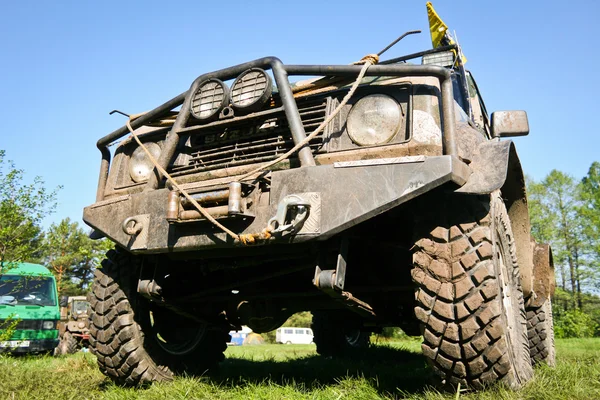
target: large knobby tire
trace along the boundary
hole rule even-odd
[[[77,340],[69,331],[65,331],[59,342],[58,346],[54,349],[54,355],[60,355],[73,354],[78,351],[79,345]]]
[[[553,323],[551,299],[547,299],[540,307],[527,307],[527,323],[530,352],[532,364],[545,364],[551,367],[556,366],[555,357],[554,332]]]
[[[173,379],[174,375],[186,372],[192,374],[203,373],[224,359],[223,353],[229,340],[229,334],[221,328],[209,327],[181,317],[159,308],[152,308],[147,300],[138,295],[136,289],[139,258],[131,255],[124,250],[116,249],[108,252],[101,269],[95,271],[93,290],[89,297],[92,312],[90,330],[90,349],[96,355],[100,370],[118,384],[139,385],[156,381],[168,381]]]
[[[313,340],[316,345],[316,350],[318,354],[328,357],[345,357],[350,356],[358,350],[368,348],[370,341],[370,333],[361,331],[360,325],[356,319],[351,317],[348,319],[343,311],[314,311],[312,320]]]
[[[420,210],[424,221],[419,221],[416,230],[427,228],[415,242],[413,279],[417,285],[415,313],[421,324],[424,339],[422,351],[437,374],[441,376],[443,383],[479,389],[496,382],[501,382],[514,389],[519,388],[533,376],[529,350],[524,302],[514,240],[507,211],[498,191],[488,196],[464,196],[448,194],[429,204],[426,210]]]

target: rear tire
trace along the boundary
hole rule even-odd
[[[489,196],[462,196],[449,194],[429,205],[418,213],[425,221],[417,221],[417,229],[428,229],[415,242],[413,279],[417,285],[415,314],[420,321],[424,340],[422,350],[430,364],[445,384],[467,386],[478,390],[496,382],[501,382],[514,389],[519,388],[532,377],[523,295],[516,255],[516,249],[508,215],[498,191]]]
[[[316,345],[316,350],[319,355],[330,357],[342,357],[350,355],[358,350],[367,348],[370,343],[370,333],[361,331],[360,325],[354,317],[346,318],[344,311],[334,311],[330,312],[316,311],[313,313],[312,328],[314,336],[313,340]]]
[[[536,365],[545,364],[554,368],[556,364],[555,357],[554,332],[551,300],[547,299],[541,307],[533,307],[527,308],[527,323],[529,344],[532,364]]]
[[[89,297],[91,305],[90,348],[96,356],[100,370],[115,382],[127,385],[140,385],[156,381],[169,381],[177,374],[185,372],[193,374],[202,373],[224,359],[223,353],[230,338],[227,332],[220,328],[210,327],[175,315],[162,309],[153,309],[147,300],[138,295],[136,289],[139,258],[131,255],[123,250],[110,250],[102,264],[102,268],[95,271],[93,290]]]

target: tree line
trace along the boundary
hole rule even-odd
[[[528,198],[532,230],[532,234],[538,242],[550,243],[553,251],[557,288],[553,301],[553,312],[555,316],[555,329],[558,336],[600,336],[600,299],[598,295],[600,288],[600,162],[593,162],[586,176],[579,180],[563,172],[554,170],[541,180],[527,179]]]
[[[112,245],[108,240],[95,241],[89,238],[89,232],[77,223],[66,219],[51,225],[46,231],[41,225],[44,218],[55,211],[57,203],[57,195],[61,186],[49,191],[41,177],[35,177],[31,183],[25,183],[25,171],[17,168],[13,162],[6,159],[4,150],[0,150],[0,276],[9,270],[12,263],[26,261],[45,265],[55,274],[59,295],[72,295],[85,294],[92,280],[94,268],[98,265],[105,253]]]

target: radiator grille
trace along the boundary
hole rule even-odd
[[[293,142],[286,118],[283,112],[260,119],[235,124],[212,131],[190,136],[188,143],[181,153],[176,164],[170,167],[171,174],[175,176],[185,175],[193,173],[270,161],[281,155],[293,147]],[[315,130],[326,118],[327,97],[310,101],[304,101],[298,104],[300,114],[305,130],[308,134]],[[322,132],[309,143],[314,154],[322,148]]]
[[[19,330],[42,330],[42,325],[45,320],[37,319],[22,319],[24,320],[19,320],[14,329]],[[9,320],[0,319],[0,329],[10,327],[13,321]]]

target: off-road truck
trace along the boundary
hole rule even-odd
[[[60,304],[61,308],[61,319],[58,324],[60,341],[54,351],[54,355],[61,355],[72,354],[83,348],[87,348],[89,344],[90,304],[87,300],[86,296],[64,296],[61,300]]]
[[[389,326],[400,327],[409,335],[423,335],[423,353],[443,382],[476,388],[498,381],[516,389],[532,376],[532,362],[552,362],[553,350],[550,299],[554,285],[550,249],[532,242],[523,172],[512,141],[499,138],[529,134],[525,111],[494,112],[489,118],[473,76],[463,68],[459,46],[447,40],[434,48],[369,66],[346,104],[344,99],[366,65],[286,65],[276,57],[267,57],[199,75],[188,90],[143,115],[131,116],[127,124],[97,141],[102,157],[96,203],[84,209],[84,221],[94,228],[94,237],[108,237],[117,244],[96,272],[90,300],[92,311],[90,342],[101,370],[116,382],[133,385],[169,379],[180,373],[202,373],[223,359],[229,331],[246,325],[259,334],[279,328],[295,311],[312,310],[314,338],[319,354],[341,356],[358,347],[368,346],[368,334]],[[268,164],[295,146],[300,149],[274,165]],[[324,129],[302,146],[303,140],[326,121]],[[297,82],[301,75],[319,78]],[[122,138],[112,153],[109,146]]]

